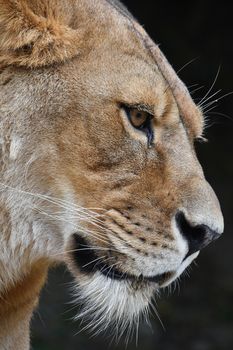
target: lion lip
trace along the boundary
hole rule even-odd
[[[162,288],[166,287],[170,284],[178,277],[182,274],[187,267],[191,264],[193,260],[195,260],[198,255],[199,255],[199,251],[198,251],[185,258],[182,262],[179,268],[172,274],[171,274],[170,278],[168,278],[159,286]]]
[[[72,250],[72,257],[75,264],[81,272],[85,272],[87,274],[92,274],[98,271],[103,275],[114,280],[126,280],[134,282],[149,282],[158,284],[159,286],[166,281],[172,277],[173,272],[167,272],[151,276],[138,275],[138,276],[125,272],[121,271],[115,267],[107,264],[99,257],[97,255],[85,239],[77,234],[73,234],[75,249]]]
[[[135,282],[150,282],[158,284],[162,283],[169,278],[170,278],[172,273],[168,272],[151,276],[146,276],[142,275],[142,274],[138,276],[127,273],[121,272],[119,270],[112,268],[106,264],[105,263],[105,268],[100,270],[99,271],[107,277],[113,279],[123,280],[127,280]]]

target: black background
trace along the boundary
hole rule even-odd
[[[165,332],[156,318],[152,318],[152,330],[144,325],[140,328],[139,336],[138,349],[149,350],[155,349],[162,350],[174,350],[178,349],[191,350],[233,350],[233,234],[233,203],[233,95],[229,95],[221,100],[216,108],[207,114],[209,125],[206,131],[209,143],[197,145],[197,152],[208,180],[214,188],[220,200],[225,218],[225,232],[223,237],[214,244],[203,251],[197,261],[197,266],[193,266],[190,278],[182,278],[181,286],[169,297],[165,292],[157,303],[157,308],[165,327]],[[141,1],[127,0],[123,1],[144,26],[166,55],[176,71],[192,59],[197,59],[182,70],[179,74],[188,86],[196,84],[190,90],[204,86],[193,94],[193,98],[198,102],[205,94],[213,82],[220,66],[220,72],[212,92],[222,89],[220,96],[233,91],[233,72],[232,17],[233,9],[230,1],[223,1],[216,3],[210,0],[182,1],[147,0]],[[32,331],[33,350],[61,350],[65,349],[94,350],[107,348],[114,349],[114,345],[108,345],[109,341],[100,337],[92,339],[85,331],[75,335],[80,329],[80,325],[70,320],[75,313],[68,303],[72,298],[69,294],[69,283],[71,279],[68,273],[62,267],[50,273],[49,281],[44,289],[39,309],[34,316]],[[136,350],[136,345],[133,341],[128,348]],[[125,344],[119,344],[116,349],[125,349]]]

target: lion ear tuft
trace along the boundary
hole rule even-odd
[[[82,30],[73,29],[70,25],[72,19],[71,17],[74,12],[73,1],[67,0],[64,7],[61,0],[0,0],[0,65],[12,65],[32,67],[38,67],[48,65],[57,62],[61,62],[78,54],[83,36]]]

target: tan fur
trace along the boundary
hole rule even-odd
[[[121,272],[135,276],[136,283],[126,282],[125,309],[129,305],[128,300],[138,296],[143,308],[155,289],[160,286],[144,282],[138,277],[164,274],[162,286],[180,273],[179,269],[188,250],[187,243],[177,229],[174,222],[177,211],[182,210],[192,225],[205,225],[220,233],[223,229],[222,214],[214,192],[205,180],[201,167],[196,157],[193,144],[195,138],[200,136],[203,128],[203,118],[199,109],[192,101],[185,86],[180,81],[160,51],[137,23],[114,2],[102,0],[0,0],[0,209],[0,343],[5,350],[16,349],[21,350],[29,348],[29,322],[46,275],[47,267],[55,262],[66,262],[82,288],[97,284],[92,296],[98,301],[99,278],[96,272],[86,273],[76,264],[74,234],[84,237],[90,246],[101,249],[95,254],[106,262],[116,265]],[[132,105],[142,104],[153,113],[154,142],[149,149],[145,134],[131,126],[121,104]],[[135,303],[135,313],[140,311],[140,303]],[[123,295],[118,295],[119,300],[124,300]]]
[[[1,295],[0,312],[0,349],[25,349],[29,347],[29,335],[28,331],[30,320],[30,316],[32,312],[37,305],[39,296],[39,292],[45,281],[47,266],[46,262],[39,261],[27,272],[29,273],[25,276],[13,286],[12,286]]]
[[[0,7],[0,65],[10,65],[14,64],[32,67],[37,67],[43,65],[47,65],[56,62],[63,61],[72,57],[79,53],[79,48],[83,39],[83,33],[82,29],[78,30],[72,28],[72,15],[75,10],[74,1],[67,1],[67,5],[68,11],[64,11],[63,2],[54,0],[42,1],[29,1],[0,0]]]

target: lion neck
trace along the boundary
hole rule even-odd
[[[0,298],[5,292],[10,290],[29,274],[32,267],[39,261],[48,261],[52,262],[53,259],[51,258],[56,250],[50,237],[50,227],[44,223],[35,211],[35,205],[33,197],[23,195],[19,189],[24,187],[25,185],[21,179],[24,179],[24,167],[17,163],[17,159],[13,157],[17,152],[15,141],[11,136],[10,127],[1,139],[5,141],[1,143],[0,164],[1,164],[0,175]]]
[[[29,328],[31,316],[35,307],[37,305],[40,291],[45,281],[50,262],[44,253],[42,244],[39,248],[41,238],[38,231],[36,236],[35,221],[31,213],[27,209],[27,205],[21,201],[19,193],[13,191],[5,190],[1,187],[0,194],[0,347],[8,350],[15,349],[29,349],[30,337]],[[6,183],[13,187],[15,186],[14,176],[11,170],[10,152],[11,144],[9,136],[9,142],[3,145],[0,159],[1,167],[1,174],[0,179],[1,183]]]
[[[0,163],[0,348],[9,349],[29,349],[30,337],[29,328],[31,316],[38,302],[40,291],[46,279],[47,272],[52,260],[49,256],[54,254],[54,248],[48,242],[48,230],[37,219],[32,209],[34,204],[32,198],[23,196],[20,192],[14,189],[24,186],[23,182],[18,180],[24,178],[24,166],[19,163],[17,155],[20,145],[17,141],[17,137],[13,136],[13,132],[11,123],[6,121],[0,120]]]
[[[30,208],[33,207],[33,203],[27,200],[20,198],[19,192],[14,192],[14,190],[6,190],[7,194],[1,194],[0,197],[0,297],[6,291],[10,290],[29,274],[33,266],[35,266],[42,262],[48,265],[53,263],[56,259],[52,258],[58,253],[58,249],[53,246],[53,242],[50,238],[51,233],[50,231],[51,227],[48,226],[36,216]]]
[[[0,347],[8,350],[19,349],[29,349],[30,338],[29,329],[31,316],[33,311],[37,305],[39,297],[39,293],[46,279],[48,264],[44,261],[40,261],[35,265],[33,265],[26,275],[17,283],[1,295],[0,310]]]

